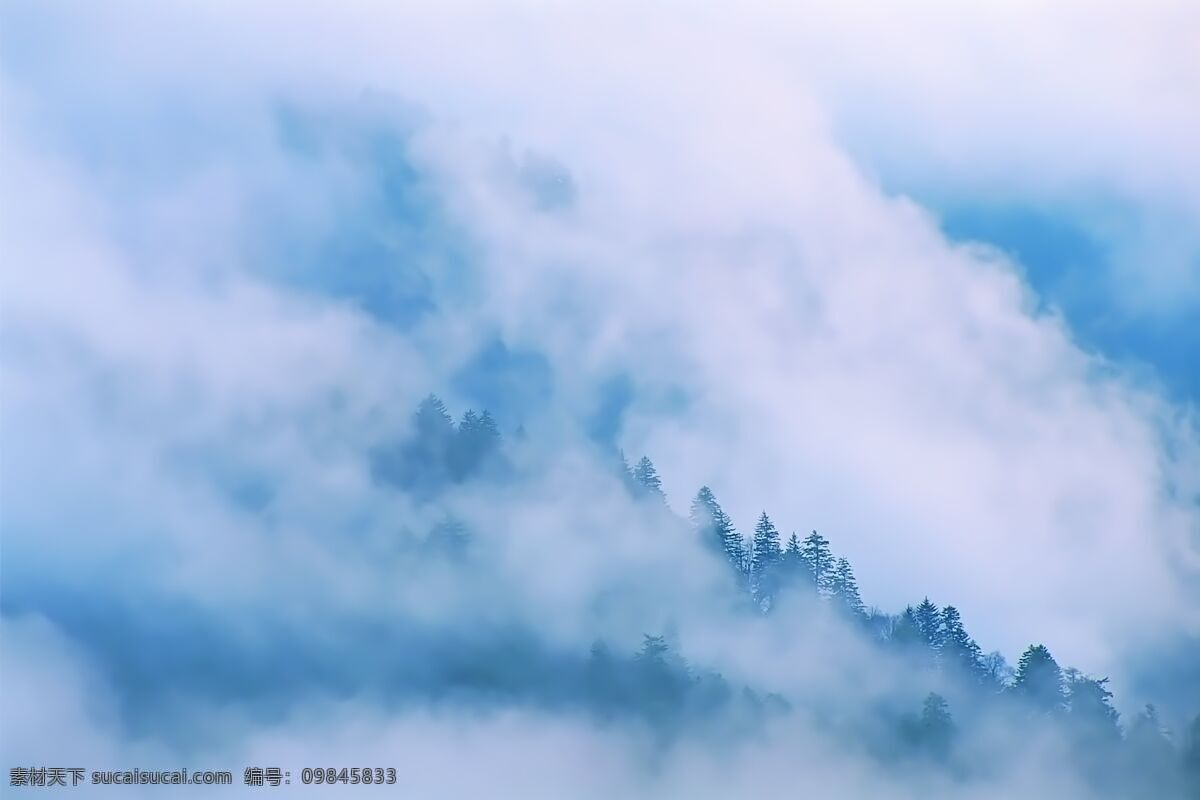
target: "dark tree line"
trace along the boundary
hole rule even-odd
[[[480,475],[501,474],[505,467],[502,448],[502,437],[495,421],[487,410],[477,413],[473,410],[466,411],[456,426],[442,400],[431,394],[422,401],[414,415],[411,431],[407,437],[377,448],[371,454],[371,469],[377,480],[409,491],[416,497],[426,499],[436,496],[447,487]]]
[[[759,517],[749,542],[744,541],[708,486],[702,486],[690,505],[689,520],[697,535],[714,553],[723,558],[739,586],[749,593],[755,606],[766,613],[787,594],[801,592],[824,599],[840,611],[854,618],[866,618],[866,612],[852,568],[847,559],[835,557],[828,540],[814,530],[802,540],[794,531],[783,545],[779,530],[764,510]]]
[[[1059,726],[1071,743],[1075,758],[1098,788],[1118,786],[1155,797],[1173,797],[1190,790],[1200,799],[1200,715],[1177,748],[1153,706],[1146,706],[1127,727],[1122,725],[1105,678],[1095,678],[1073,668],[1062,669],[1044,644],[1029,645],[1012,671],[998,652],[986,654],[965,629],[959,610],[950,604],[941,609],[927,597],[892,618],[864,608],[850,563],[833,555],[829,541],[814,531],[801,541],[794,532],[782,548],[777,528],[765,511],[760,514],[748,541],[740,535],[708,486],[703,486],[692,501],[689,517],[696,534],[738,577],[737,585],[753,599],[753,607],[765,614],[789,592],[801,589],[853,620],[865,622],[879,644],[906,656],[917,669],[927,669],[962,683],[986,697],[1007,699],[1031,719]],[[946,697],[930,691],[919,714],[902,716],[897,725],[898,738],[907,752],[946,763],[951,760],[959,732]]]
[[[771,694],[762,695],[746,687],[735,687],[718,673],[693,667],[670,645],[664,636],[645,634],[641,647],[630,657],[616,654],[605,642],[597,641],[592,647],[586,669],[586,703],[589,710],[604,720],[633,715],[648,723],[662,734],[676,734],[698,722],[707,722],[718,716],[733,728],[751,729],[768,715],[786,710],[788,706],[780,696]]]
[[[927,597],[892,616],[864,606],[850,561],[834,554],[829,540],[815,531],[802,538],[793,531],[785,541],[767,512],[760,513],[750,534],[743,537],[708,486],[702,486],[690,504],[688,520],[695,537],[726,569],[734,592],[754,614],[784,613],[784,608],[824,608],[844,618],[869,641],[898,658],[917,674],[961,688],[957,696],[975,704],[999,703],[1031,725],[1052,725],[1063,733],[1082,772],[1091,777],[1100,795],[1117,787],[1147,797],[1200,797],[1200,715],[1176,741],[1165,729],[1154,706],[1147,706],[1125,725],[1113,705],[1107,680],[1059,665],[1045,644],[1030,644],[1013,670],[998,651],[986,654],[965,627],[958,607],[940,607]],[[677,731],[713,714],[750,721],[788,704],[776,695],[759,696],[745,686],[736,691],[719,675],[690,667],[662,636],[648,635],[633,656],[616,656],[606,643],[597,642],[570,694],[601,718],[634,715],[663,731]],[[409,436],[372,453],[372,467],[378,479],[427,499],[460,482],[507,474],[503,440],[490,413],[467,411],[456,426],[441,400],[430,395],[418,407]],[[895,720],[890,757],[919,758],[954,767],[957,743],[964,734],[945,695],[931,690],[915,710]],[[647,456],[630,465],[622,452],[615,455],[617,477],[633,499],[669,511],[659,472]],[[469,529],[449,514],[431,530],[424,544],[429,552],[453,559],[465,558],[471,539]]]

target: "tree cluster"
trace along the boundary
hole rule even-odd
[[[1114,707],[1107,680],[1059,665],[1045,644],[1030,644],[1013,669],[999,652],[986,653],[966,629],[958,607],[940,607],[927,597],[892,616],[864,606],[850,560],[834,554],[830,541],[814,530],[802,538],[793,531],[784,542],[776,524],[764,510],[747,536],[742,535],[709,486],[701,486],[690,503],[687,519],[695,539],[727,570],[733,595],[754,615],[792,614],[816,608],[839,616],[893,663],[905,665],[917,682],[940,688],[926,693],[918,709],[895,716],[890,745],[880,751],[906,758],[921,758],[964,772],[959,743],[968,731],[955,719],[950,700],[975,708],[1001,707],[1030,727],[1050,726],[1060,731],[1082,773],[1090,776],[1100,795],[1152,797],[1200,797],[1200,715],[1176,741],[1150,705],[1125,725]],[[615,656],[606,644],[597,642],[576,680],[562,678],[574,688],[567,693],[601,717],[636,715],[661,731],[678,731],[712,714],[753,720],[788,707],[787,700],[774,695],[757,695],[746,686],[736,691],[720,675],[691,667],[662,636],[647,634],[640,649],[631,656]],[[371,454],[376,477],[426,500],[463,481],[505,474],[503,438],[489,412],[467,411],[456,426],[441,400],[431,395],[418,406],[408,436]],[[622,453],[616,455],[618,477],[633,500],[661,510],[665,525],[673,519],[657,468],[646,455],[631,466]],[[463,559],[472,538],[468,529],[450,513],[430,531],[425,544],[429,551],[453,559]]]

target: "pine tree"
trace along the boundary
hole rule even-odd
[[[455,481],[460,481],[466,478],[473,470],[477,461],[480,442],[479,418],[473,409],[468,409],[463,415],[458,425],[457,434],[450,452],[450,471]]]
[[[479,429],[486,440],[493,442],[499,442],[501,435],[494,419],[488,410],[485,408],[479,418]]]
[[[801,557],[809,573],[812,577],[813,585],[818,594],[822,596],[829,596],[832,591],[835,572],[835,563],[828,540],[821,536],[814,530],[809,536],[805,538],[801,547]]]
[[[851,566],[847,559],[839,558],[836,563],[832,579],[831,593],[832,597],[838,608],[854,616],[864,616],[865,610]]]
[[[931,692],[924,700],[918,729],[922,745],[932,756],[943,760],[949,753],[955,733],[955,725],[946,700],[941,695]]]
[[[697,492],[689,508],[689,519],[694,530],[704,536],[714,535],[718,520],[721,513],[720,506],[710,488],[704,484]]]
[[[761,514],[756,526],[753,541],[753,562],[756,572],[761,572],[778,561],[781,555],[781,551],[778,531],[764,510]]]
[[[702,541],[713,550],[723,555],[732,567],[740,572],[744,556],[744,548],[740,534],[735,530],[730,518],[722,509],[709,487],[702,486],[692,503],[689,516],[694,529]]]
[[[803,559],[801,543],[794,531],[789,538],[782,553],[778,570],[780,586],[794,587],[799,585],[810,586],[812,582],[808,574],[807,567]]]
[[[442,400],[434,394],[429,394],[420,402],[414,416],[414,428],[417,435],[421,439],[444,442],[448,441],[454,435],[454,423]]]
[[[621,484],[631,496],[638,496],[642,490],[641,484],[638,483],[634,476],[633,471],[623,450],[619,450],[617,454],[617,462],[615,465],[615,472]]]
[[[1077,744],[1090,753],[1106,746],[1114,745],[1121,741],[1118,712],[1111,705],[1112,693],[1105,687],[1109,679],[1093,679],[1072,668],[1064,672],[1067,713]]]
[[[641,648],[635,655],[633,661],[633,675],[636,681],[635,696],[641,711],[653,722],[661,724],[669,722],[680,709],[685,698],[689,675],[682,660],[672,654],[664,637],[646,634]]]
[[[1062,670],[1044,645],[1031,645],[1022,655],[1019,661],[1012,690],[1017,696],[1022,698],[1038,711],[1047,713],[1060,711],[1064,704],[1064,686]]]
[[[980,647],[966,632],[957,609],[953,606],[948,605],[941,612],[941,637],[940,662],[944,668],[981,681],[984,676],[983,656]]]
[[[644,455],[634,467],[632,473],[635,481],[644,495],[655,497],[665,503],[665,496],[661,487],[661,480],[651,460]]]
[[[452,452],[456,434],[455,426],[443,402],[436,395],[430,394],[420,402],[414,414],[411,435],[402,442],[377,448],[370,454],[372,474],[379,480],[411,491],[417,499],[428,500],[442,490],[451,478]]]
[[[471,451],[469,474],[484,471],[490,469],[494,471],[502,466],[504,462],[501,456],[502,436],[495,420],[486,408],[478,417],[474,426],[470,442]]]
[[[666,666],[666,657],[669,651],[669,647],[666,642],[665,637],[657,635],[644,634],[642,647],[634,657],[636,662],[640,663]]]
[[[935,653],[940,650],[943,641],[942,622],[941,614],[937,606],[931,602],[929,598],[925,597],[915,610],[916,621],[923,641]]]
[[[798,561],[801,559],[801,545],[796,533],[793,531],[787,542],[784,552],[785,557],[793,558]]]
[[[455,479],[461,481],[475,473],[483,462],[499,444],[499,433],[490,415],[485,411],[481,416],[471,409],[464,413],[458,426],[458,431],[452,451],[451,470]]]
[[[751,570],[752,584],[758,602],[769,604],[777,591],[778,567],[782,555],[778,531],[764,510],[761,515],[755,529],[752,546],[751,559]]]

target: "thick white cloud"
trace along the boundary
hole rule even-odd
[[[112,694],[82,654],[38,618],[4,621],[0,628],[6,644],[0,656],[6,687],[1,705],[6,723],[0,735],[0,751],[9,765],[83,767],[86,782],[94,771],[217,770],[232,772],[234,787],[87,786],[85,790],[103,797],[217,797],[266,791],[242,786],[243,771],[247,766],[278,767],[291,773],[286,793],[333,797],[351,790],[390,792],[447,800],[493,794],[531,798],[723,798],[731,796],[794,797],[798,786],[819,786],[824,796],[846,800],[913,797],[990,799],[1041,792],[1064,798],[1091,797],[1079,784],[1055,774],[1053,759],[1062,755],[1055,742],[1032,740],[1022,752],[1021,768],[1004,778],[963,783],[920,769],[886,773],[814,732],[804,718],[784,718],[757,737],[737,743],[700,738],[664,748],[649,730],[620,726],[600,727],[573,715],[510,711],[471,714],[462,709],[418,710],[392,716],[355,701],[313,703],[280,724],[262,725],[248,735],[184,745],[124,737]],[[302,786],[303,768],[394,767],[397,781],[393,787]],[[218,723],[222,710],[211,710]]]
[[[890,606],[927,591],[961,606],[982,637],[1012,653],[1033,639],[1053,642],[1069,659],[1105,667],[1133,633],[1166,623],[1195,626],[1196,599],[1181,594],[1175,570],[1194,571],[1195,508],[1179,467],[1194,460],[1193,430],[1168,405],[1139,390],[1075,347],[1061,320],[1037,313],[1015,270],[994,253],[948,246],[918,209],[881,195],[830,138],[816,79],[754,38],[765,26],[732,23],[719,14],[682,21],[646,14],[635,26],[620,12],[587,13],[575,9],[505,16],[466,13],[410,22],[413,30],[458,30],[459,49],[428,33],[397,57],[397,90],[437,107],[444,97],[462,131],[509,132],[569,164],[581,188],[581,203],[562,223],[532,220],[483,190],[462,212],[493,234],[497,308],[514,336],[550,344],[558,364],[637,364],[643,382],[683,386],[694,403],[668,420],[653,411],[631,425],[628,446],[657,455],[678,506],[700,481],[712,483],[746,526],[764,505],[787,527],[820,526],[858,563],[869,595]],[[781,30],[847,31],[826,43],[853,61],[859,39],[874,30],[812,13],[777,19]],[[919,94],[926,85],[924,70],[875,71],[870,76]],[[1161,150],[1126,137],[1117,140],[1179,166],[1191,153],[1181,141]],[[1150,45],[1126,56],[1176,75]],[[1104,85],[1074,100],[1107,115]],[[1043,20],[1065,42],[1076,18]],[[1070,147],[1062,140],[1033,155],[1037,164]],[[967,58],[949,32],[947,52],[927,58]],[[1004,63],[978,65],[988,76],[1005,74]],[[1119,95],[1134,117],[1139,94]],[[1003,149],[1004,139],[980,135],[986,146]],[[1169,20],[1151,17],[1170,42]],[[969,23],[982,37],[987,14]],[[900,36],[914,59],[920,43]],[[1014,125],[1036,141],[1040,128]],[[453,148],[446,168],[465,163]],[[1042,50],[1047,69],[1061,56]],[[1185,85],[1173,83],[1165,91],[1174,99]],[[565,319],[562,308],[586,310]]]
[[[805,24],[760,30],[811,78],[842,135],[895,181],[956,202],[1002,207],[1021,204],[1082,223],[1088,234],[1113,247],[1111,271],[1092,263],[1082,279],[1101,287],[1110,313],[1146,317],[1193,312],[1200,301],[1200,240],[1195,233],[1200,216],[1200,110],[1194,88],[1200,80],[1200,61],[1195,56],[1200,13],[1193,3],[1166,1],[1133,5],[1117,2],[1044,4],[1035,2],[925,3],[890,10],[858,3],[843,4],[839,12],[806,14]]]
[[[855,563],[868,600],[893,608],[924,593],[958,605],[980,641],[1013,655],[1031,641],[1046,641],[1064,661],[1101,672],[1143,633],[1173,626],[1195,631],[1196,511],[1183,468],[1196,463],[1194,432],[1174,409],[1077,349],[1060,319],[1038,315],[1014,268],[993,253],[948,245],[919,207],[884,195],[837,143],[830,99],[848,85],[890,97],[944,140],[947,167],[994,154],[1067,181],[1097,172],[1167,204],[1192,205],[1194,188],[1178,176],[1195,155],[1177,131],[1191,122],[1175,81],[1177,20],[1164,14],[1113,63],[1132,65],[1113,95],[1107,73],[1078,71],[1053,92],[1000,92],[1005,80],[1027,85],[1065,58],[1043,42],[1070,41],[1084,18],[983,10],[977,18],[922,11],[890,33],[868,13],[830,15],[813,7],[731,11],[565,6],[388,6],[355,2],[327,9],[209,4],[189,10],[109,5],[72,19],[34,13],[39,43],[74,66],[23,49],[11,56],[4,96],[20,100],[19,117],[6,119],[4,316],[7,455],[29,469],[15,484],[68,493],[103,475],[100,503],[136,517],[144,490],[163,486],[155,465],[167,444],[236,441],[246,425],[270,448],[247,448],[236,456],[283,476],[289,525],[338,525],[360,505],[377,521],[386,515],[354,458],[383,424],[371,414],[386,400],[403,409],[446,375],[487,325],[549,354],[565,413],[586,408],[596,375],[626,369],[649,398],[681,391],[687,402],[667,414],[658,403],[635,404],[622,443],[656,458],[677,511],[701,482],[710,483],[744,528],[764,506],[786,531],[818,527]],[[296,189],[297,218],[327,225],[330,208],[303,195],[322,187],[283,163],[261,121],[278,98],[337,106],[368,87],[420,104],[434,120],[418,134],[417,153],[448,189],[456,218],[482,243],[483,299],[456,320],[436,319],[406,338],[349,312],[268,287],[247,275],[238,220],[270,186]],[[253,576],[204,557],[215,546],[204,530],[263,532],[210,499],[181,493],[154,510],[188,558],[177,576],[198,593],[215,574],[252,594]],[[578,201],[563,212],[536,213],[496,171],[504,140],[565,165]],[[570,619],[596,585],[580,563],[567,587],[549,577],[512,602],[527,611],[555,598]],[[54,530],[44,546],[69,551],[75,535],[66,504],[22,491],[19,518]],[[202,118],[231,117],[198,160],[160,115],[165,100]],[[1020,52],[1018,73],[971,45],[1001,20],[1013,38],[1036,18],[1043,32]],[[98,399],[78,391],[95,363],[135,377]],[[1022,126],[1065,95],[1088,113],[1062,112],[1062,126]],[[1073,126],[1104,127],[1119,117],[1123,125],[1080,154]],[[995,107],[1021,139],[966,125]],[[561,506],[527,519],[542,536],[567,523]],[[119,234],[143,221],[164,233],[131,244]],[[70,440],[74,464],[60,468],[48,446]],[[296,542],[295,560],[320,573],[320,557]],[[102,198],[134,196],[128,207],[104,208]],[[164,162],[188,175],[181,187],[170,169],[139,171]],[[926,40],[922,21],[946,27]],[[1154,114],[1134,114],[1149,96]]]

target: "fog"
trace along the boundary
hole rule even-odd
[[[1194,406],[1138,365],[1085,344],[1060,309],[1037,294],[1027,264],[993,244],[948,237],[935,210],[895,187],[1064,204],[1091,185],[1120,198],[1144,221],[1100,275],[1112,314],[1174,315],[1194,301],[1197,220],[1195,66],[1179,30],[1198,21],[1187,4],[964,8],[932,2],[900,21],[868,5],[717,7],[359,4],[4,5],[0,299],[3,757],[13,765],[231,769],[239,791],[243,766],[259,766],[306,767],[396,766],[398,793],[432,797],[773,797],[1085,797],[1183,793],[1200,705],[1200,457]],[[785,544],[818,531],[853,568],[865,608],[842,609],[843,586],[728,561],[695,518],[693,497],[708,485],[748,547],[765,510]],[[967,673],[948,665],[947,648],[904,644],[903,610],[924,600],[956,608],[982,652]],[[1095,681],[1041,710],[1027,680],[981,658],[994,650],[1013,667],[1034,643]],[[1121,727],[1081,710],[1091,685],[1111,690]],[[631,468],[645,453],[661,475],[661,495]],[[432,392],[455,422],[416,413]]]

